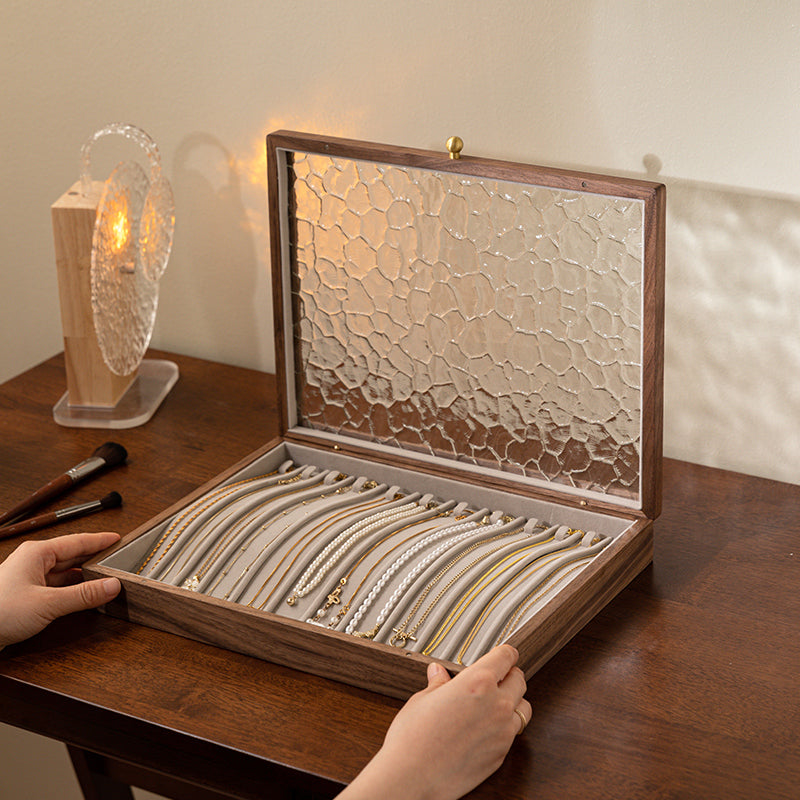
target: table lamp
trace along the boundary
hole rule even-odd
[[[95,132],[82,147],[80,180],[51,206],[65,356],[67,391],[52,410],[56,422],[69,427],[126,428],[138,426],[150,419],[179,377],[177,364],[161,360],[143,360],[155,322],[158,298],[158,282],[166,267],[172,244],[175,218],[173,194],[169,183],[162,173],[158,148],[149,135],[133,125],[114,123]],[[104,182],[91,180],[90,167],[91,148],[99,138],[113,134],[120,135],[140,145],[148,158],[148,171],[135,161],[120,162]]]

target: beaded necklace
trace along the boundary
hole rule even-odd
[[[430,535],[404,553],[385,571],[359,607],[344,632],[364,638],[375,638],[389,613],[402,596],[408,587],[424,569],[444,552],[455,544],[474,534],[481,524],[487,525],[483,532],[490,532],[508,523],[502,520],[489,524],[486,518],[480,521],[473,521],[454,526]],[[414,556],[429,544],[436,542],[444,536],[450,537],[422,559],[417,564],[403,579],[381,611],[373,628],[366,632],[357,632],[356,627],[392,577]]]
[[[414,521],[385,536],[372,546],[353,564],[348,572],[337,583],[334,589],[327,595],[325,603],[317,610],[313,617],[307,618],[307,622],[320,625],[320,621],[334,605],[340,605],[340,609],[328,624],[328,628],[334,628],[350,609],[353,601],[369,577],[380,564],[395,551],[412,540],[434,529],[437,526],[430,526],[407,537],[393,547],[371,566],[352,593],[346,603],[341,604],[341,594],[349,579],[365,559],[378,547],[402,531],[421,523]],[[434,516],[433,518],[447,516],[451,511],[446,511]]]
[[[379,512],[354,524],[341,533],[322,550],[313,560],[296,583],[286,601],[287,605],[293,605],[317,586],[343,555],[359,541],[374,532],[412,514],[418,514],[421,510],[415,501],[406,505]]]

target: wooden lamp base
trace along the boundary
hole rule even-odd
[[[76,183],[51,206],[64,345],[67,391],[54,408],[54,419],[60,424],[71,427],[126,428],[142,424],[150,418],[179,377],[177,365],[166,361],[144,361],[128,375],[116,375],[105,364],[95,331],[91,299],[91,258],[95,220],[104,184],[95,180],[87,194],[82,193],[80,181]]]

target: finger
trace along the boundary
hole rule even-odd
[[[515,698],[520,699],[525,693],[527,689],[524,673],[517,667],[512,667],[504,678],[500,681],[498,685],[500,689],[509,693]]]
[[[471,666],[477,668],[482,667],[488,669],[494,676],[497,683],[500,683],[507,675],[517,662],[519,655],[518,651],[512,646],[507,644],[503,644],[495,647],[476,661]]]
[[[428,689],[435,689],[449,682],[451,678],[448,672],[442,665],[437,662],[431,662],[427,668]]]
[[[48,606],[50,612],[54,617],[58,617],[75,612],[95,608],[113,599],[120,591],[120,582],[115,577],[84,582],[65,587],[51,588]]]
[[[101,533],[84,533],[72,534],[54,538],[45,542],[56,561],[54,568],[59,571],[68,569],[80,563],[87,558],[100,552],[118,541],[120,537],[118,533],[110,532]]]

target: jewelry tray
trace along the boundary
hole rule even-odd
[[[653,522],[660,510],[663,353],[664,190],[661,184],[287,132],[267,137],[280,436],[126,537],[111,552],[85,565],[87,576],[119,576],[125,591],[105,609],[124,618],[403,699],[424,686],[427,663],[434,657],[455,673],[499,639],[517,646],[525,675],[529,677],[652,560]],[[298,609],[298,619],[276,598],[269,610],[223,598],[248,574],[244,567],[288,573],[286,552],[225,562],[211,537],[194,561],[214,568],[221,597],[198,592],[186,559],[170,583],[147,576],[173,540],[213,498],[231,494],[241,482],[302,466],[323,476],[326,499],[347,482],[385,487],[384,503],[420,500],[428,531],[463,519],[459,555],[471,540],[470,519],[500,526],[554,527],[549,536],[597,544],[598,552],[538,596],[522,578],[470,626],[448,605],[455,630],[473,637],[462,646],[417,653],[399,618],[421,611],[420,590],[445,592],[430,545],[387,577],[387,590],[405,587],[376,640],[304,621],[349,566],[343,561]],[[372,579],[390,563],[388,545],[375,545]],[[213,533],[234,554],[235,526]],[[310,560],[320,547],[292,545]],[[485,573],[479,564],[460,596]],[[284,504],[287,522],[300,512]],[[380,602],[363,613],[374,621]],[[289,576],[296,582],[304,561]],[[418,563],[416,583],[408,571]],[[360,576],[354,559],[349,574]]]

